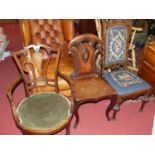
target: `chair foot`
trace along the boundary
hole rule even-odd
[[[76,120],[74,125],[74,129],[76,129],[78,127],[79,121],[79,112],[78,114],[79,105],[77,105],[76,104],[74,113]]]
[[[74,125],[74,129],[76,129],[78,127],[78,123],[75,123]]]
[[[111,120],[108,116],[107,121],[111,121]]]
[[[117,103],[113,108],[113,110],[117,112],[118,111],[120,111],[120,107]]]
[[[115,95],[114,94],[111,98],[110,104],[109,105],[106,110],[106,115],[107,121],[110,121],[111,120],[109,115],[110,111],[114,108],[115,104],[116,102],[117,104],[117,96]]]
[[[146,104],[149,100],[150,93],[149,95],[148,93],[147,95],[139,97],[142,101],[141,108],[140,106],[139,112],[143,112],[143,110]]]
[[[112,121],[116,120],[116,117],[117,111],[114,110],[113,115],[111,119]]]
[[[111,119],[112,120],[116,120],[116,115],[119,110],[120,112],[120,107],[117,103],[113,108],[114,112],[113,111],[113,115]]]
[[[76,120],[73,126],[74,126],[74,130],[75,129],[78,127],[79,121],[79,115],[77,114],[76,116],[75,114]]]
[[[70,135],[70,123],[69,123],[66,128],[66,135]]]
[[[143,109],[139,109],[139,112],[143,112]]]
[[[66,131],[66,135],[70,135],[70,131]]]
[[[112,117],[112,118],[109,120],[114,121],[117,119]]]

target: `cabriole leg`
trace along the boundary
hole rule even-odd
[[[117,96],[112,96],[111,99],[110,103],[106,110],[106,113],[107,121],[110,121],[110,117],[109,114],[110,112],[113,108],[117,102]]]
[[[75,108],[74,113],[76,121],[75,120],[74,128],[78,128],[77,127],[79,123],[79,115],[78,111],[79,107],[78,103],[75,102]]]

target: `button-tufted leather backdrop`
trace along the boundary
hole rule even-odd
[[[35,43],[40,43],[45,44],[52,47],[54,49],[60,48],[63,44],[64,42],[64,38],[62,30],[62,25],[60,20],[50,20],[46,19],[48,20],[30,20],[30,24],[32,36],[32,42]]]
[[[68,54],[68,44],[71,39],[73,39],[74,35],[74,25],[73,20],[66,19],[62,20],[58,19],[24,19],[20,22],[22,38],[23,42],[23,46],[26,46],[32,44],[44,44],[51,47],[55,50],[59,48],[62,48],[62,56],[60,60],[60,71],[64,74],[68,76],[70,79],[72,72],[73,74],[74,64],[73,59]],[[65,95],[70,96],[71,94],[70,88],[66,81],[62,80],[64,79],[59,78],[59,84],[60,92],[61,92]],[[49,68],[51,69],[49,73],[51,77],[53,76],[52,69],[55,66],[52,66],[53,62]],[[39,91],[43,91],[40,88]],[[43,89],[44,92],[47,89]]]

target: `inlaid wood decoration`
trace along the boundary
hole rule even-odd
[[[85,47],[82,53],[82,58],[85,63],[87,63],[87,62],[89,58],[89,50],[86,48]]]

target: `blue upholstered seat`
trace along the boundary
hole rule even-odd
[[[132,93],[136,92],[140,90],[143,90],[151,88],[151,86],[145,81],[136,75],[129,71],[124,69],[120,69],[115,71],[105,73],[103,74],[103,78],[105,78],[109,83],[110,84],[114,87],[113,88],[117,91],[118,95],[123,96],[123,95]]]

